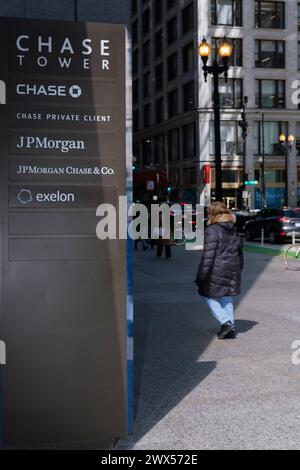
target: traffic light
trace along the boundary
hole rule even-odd
[[[259,184],[260,183],[256,180],[251,180],[249,181],[245,181],[245,186],[254,186]]]
[[[132,171],[135,171],[136,170],[136,166],[134,165],[132,165]]]

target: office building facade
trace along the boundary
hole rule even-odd
[[[300,3],[295,0],[283,1],[237,0],[132,0],[133,65],[133,98],[134,154],[137,172],[165,170],[168,165],[169,180],[168,185],[172,188],[171,199],[194,203],[200,200],[206,203],[213,199],[215,187],[214,158],[213,94],[211,77],[205,84],[202,68],[202,61],[197,52],[197,47],[204,35],[212,47],[212,58],[216,58],[219,45],[225,35],[233,45],[228,82],[220,76],[221,118],[221,142],[223,166],[223,191],[226,202],[231,208],[241,205],[244,174],[248,175],[248,180],[257,180],[259,184],[249,190],[249,203],[252,208],[259,208],[261,204],[262,170],[264,159],[265,169],[266,202],[270,206],[279,206],[284,202],[286,173],[284,150],[278,139],[281,133],[294,134],[296,141],[288,155],[289,204],[294,206],[300,198],[300,145],[299,83],[300,77],[300,34],[299,29]],[[241,130],[238,124],[241,119],[241,109],[245,95],[248,99],[247,109],[248,133],[246,148],[246,163],[244,171],[243,146]],[[145,195],[151,199],[154,187]]]

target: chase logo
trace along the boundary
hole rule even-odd
[[[69,93],[72,98],[78,98],[82,95],[82,91],[80,87],[77,85],[73,85],[71,88],[70,86]]]
[[[19,193],[17,197],[18,201],[22,204],[25,205],[33,201],[33,199],[31,191],[26,189],[22,189]]]

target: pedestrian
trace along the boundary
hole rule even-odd
[[[162,257],[164,249],[165,249],[165,256],[166,260],[170,259],[172,255],[171,251],[171,247],[173,243],[173,230],[172,225],[171,223],[170,230],[170,236],[166,237],[166,234],[167,230],[163,226],[161,214],[160,213],[159,223],[159,227],[156,227],[154,231],[159,238],[157,241],[157,257],[160,258]]]
[[[205,301],[213,315],[222,327],[218,334],[218,339],[234,339],[236,335],[234,312],[233,297],[239,295],[241,290],[241,275],[244,263],[243,254],[243,245],[242,240],[238,235],[235,226],[236,218],[223,203],[217,202],[210,206],[208,214],[208,226],[205,231],[204,246],[202,257],[198,271],[196,280],[199,290],[199,294],[204,297]]]

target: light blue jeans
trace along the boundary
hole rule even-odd
[[[209,298],[204,297],[204,299],[211,312],[217,321],[222,325],[228,322],[235,323],[234,314],[233,297],[225,297],[217,299]]]

